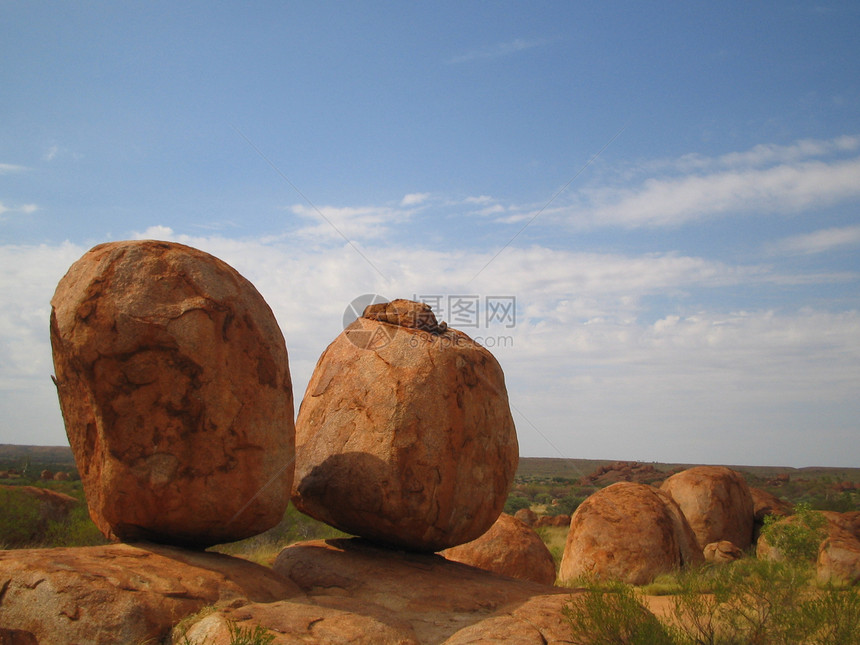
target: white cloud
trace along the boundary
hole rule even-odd
[[[411,193],[404,196],[400,204],[403,207],[415,206],[420,204],[426,201],[430,197],[430,193]]]
[[[658,172],[668,170],[687,172],[732,168],[740,168],[759,167],[778,164],[795,163],[808,159],[854,152],[860,149],[860,136],[843,135],[829,140],[803,139],[788,145],[770,144],[759,144],[745,151],[733,152],[713,157],[692,153],[684,155],[676,159],[653,160],[643,163],[640,168],[647,172]]]
[[[177,237],[172,228],[161,225],[149,226],[144,232],[135,232],[132,239],[141,240],[145,240],[149,239],[167,241],[178,241]]]
[[[26,171],[30,169],[20,165],[12,164],[0,163],[0,175],[12,173]]]
[[[505,57],[524,51],[547,44],[548,41],[541,39],[527,39],[517,38],[512,41],[491,45],[470,51],[464,54],[453,57],[448,60],[449,64],[456,64],[480,60],[490,60]]]
[[[860,197],[860,158],[832,162],[812,161],[763,169],[747,169],[729,170],[702,175],[649,179],[633,189],[617,189],[605,188],[580,192],[587,202],[568,211],[571,223],[582,226],[671,226],[728,213],[791,213],[812,207],[824,207]]]
[[[464,203],[469,204],[477,204],[481,205],[496,201],[492,197],[485,195],[481,195],[479,196],[475,196],[467,197],[464,201]]]
[[[463,328],[490,343],[509,336],[512,345],[492,348],[505,370],[511,401],[515,408],[523,454],[720,462],[746,441],[774,453],[750,458],[759,464],[814,459],[821,440],[800,431],[801,419],[785,401],[828,406],[830,410],[855,412],[856,384],[860,378],[860,313],[853,311],[838,313],[810,310],[787,312],[689,309],[684,294],[691,290],[764,283],[780,278],[769,268],[736,266],[675,254],[624,255],[562,251],[542,247],[510,248],[473,282],[469,282],[492,254],[376,245],[363,250],[390,280],[383,279],[344,242],[313,249],[298,235],[262,241],[178,235],[166,226],[152,226],[138,237],[168,237],[217,255],[249,279],[266,299],[285,333],[297,405],[319,355],[340,330],[343,311],[354,296],[376,292],[390,298],[435,294],[513,295],[518,303],[516,327]],[[56,397],[48,378],[51,368],[47,329],[50,295],[66,268],[83,253],[82,247],[69,245],[0,248],[0,442],[63,442]],[[657,320],[643,315],[650,295],[668,300]],[[781,448],[770,434],[775,425],[792,434],[793,448]],[[19,408],[22,400],[35,410],[29,418]],[[695,429],[696,443],[682,439]],[[849,451],[848,437],[836,448]]]
[[[12,213],[31,214],[38,210],[38,206],[34,204],[23,204],[19,206],[7,206],[2,202],[0,202],[0,218],[6,213]]]
[[[828,228],[805,234],[785,238],[774,243],[770,249],[772,253],[805,254],[813,254],[826,252],[836,248],[855,247],[860,246],[860,225]]]
[[[409,218],[409,211],[385,207],[337,207],[331,206],[313,207],[297,204],[289,208],[292,213],[304,219],[313,221],[311,225],[301,228],[298,235],[319,240],[347,240],[380,239],[390,232],[390,227]]]

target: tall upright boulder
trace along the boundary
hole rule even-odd
[[[293,501],[301,511],[344,531],[407,550],[436,551],[473,540],[485,532],[500,515],[518,464],[518,446],[501,367],[492,355],[465,334],[437,322],[428,305],[398,299],[384,305],[371,306],[333,341],[321,356],[310,381],[298,415],[296,472]]]
[[[685,470],[670,477],[662,484],[661,489],[671,495],[683,512],[699,543],[705,545],[715,542],[728,541],[744,551],[752,545],[755,511],[749,487],[741,474],[724,466],[699,466]]]
[[[572,581],[580,577],[593,577],[603,580],[616,580],[632,584],[646,584],[660,574],[703,561],[702,552],[686,521],[672,500],[651,486],[632,482],[619,482],[598,491],[587,498],[573,514],[558,577],[563,581]]]
[[[294,443],[293,403],[286,345],[272,312],[257,290],[231,267],[207,253],[179,244],[154,241],[126,241],[97,245],[73,265],[58,285],[52,301],[51,340],[61,409],[93,519],[104,534],[124,540],[145,540],[201,547],[256,535],[280,522],[289,499],[293,471]]]

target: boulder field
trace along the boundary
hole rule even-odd
[[[680,510],[669,496],[648,485],[630,482],[618,482],[598,491],[586,499],[573,514],[559,572],[559,580],[570,581],[582,577],[590,577],[606,580],[616,580],[639,585],[650,582],[661,573],[668,572],[703,561],[702,550]]]

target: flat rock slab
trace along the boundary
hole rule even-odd
[[[307,594],[307,602],[294,597],[282,605],[248,605],[223,612],[241,626],[261,625],[271,629],[277,643],[491,643],[573,643],[569,624],[564,619],[562,609],[575,591],[506,577],[448,560],[438,555],[409,553],[377,547],[361,539],[340,539],[302,543],[285,548],[272,566],[276,573],[290,579]],[[308,620],[300,629],[295,625],[284,631],[281,625],[284,621],[293,621],[300,613]],[[220,619],[209,617],[210,625]]]
[[[270,602],[302,594],[296,585],[263,566],[217,553],[194,552],[161,545],[132,545],[121,544],[95,547],[38,549],[0,551],[0,626],[7,632],[21,631],[20,638],[32,636],[37,643],[57,645],[71,644],[114,645],[121,643],[163,642],[178,621],[208,605]]]

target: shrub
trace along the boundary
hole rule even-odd
[[[84,504],[80,504],[72,508],[65,520],[57,522],[49,522],[44,535],[44,541],[47,546],[55,547],[66,546],[92,546],[109,543],[89,516],[88,507]]]
[[[38,500],[22,491],[11,489],[0,489],[0,540],[0,544],[10,547],[19,547],[27,545],[38,539],[42,530],[43,520],[42,520],[40,504]]]
[[[554,505],[547,507],[546,514],[551,516],[564,515],[572,515],[585,498],[569,494],[562,498]]]
[[[510,495],[506,501],[503,509],[505,513],[512,515],[516,513],[519,510],[530,507],[530,503],[528,499],[524,497],[514,495]]]
[[[624,584],[588,585],[588,592],[572,599],[564,612],[574,631],[574,641],[580,645],[652,643],[673,643],[677,645],[860,645],[860,589],[816,588],[810,584],[811,569],[806,563],[776,562],[747,559],[728,564],[681,572],[674,578],[677,588],[671,617],[665,620],[644,618],[633,588]]]
[[[580,645],[672,645],[673,641],[667,628],[660,623],[656,617],[645,609],[637,599],[632,587],[622,583],[608,583],[604,584],[586,583],[586,590],[573,597],[569,603],[563,610],[564,615],[571,625],[575,644]]]
[[[762,535],[770,545],[774,547],[790,562],[810,562],[816,559],[821,542],[826,536],[826,518],[820,513],[812,510],[808,503],[801,503],[796,506],[794,515],[786,519],[782,519],[772,515],[765,517]]]

